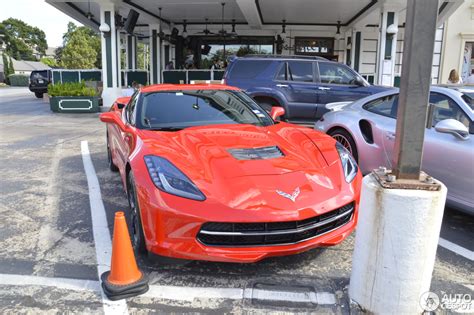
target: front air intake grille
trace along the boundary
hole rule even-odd
[[[258,223],[240,223],[208,222],[203,225],[196,238],[203,244],[213,246],[249,246],[272,245],[281,245],[301,242],[322,235],[340,227],[350,222],[353,217],[354,211],[354,203],[350,203],[342,207],[320,215],[303,220],[296,221]]]
[[[285,156],[278,146],[269,146],[271,147],[251,148],[244,148],[228,149],[228,152],[235,158],[239,160],[248,160],[271,159]]]

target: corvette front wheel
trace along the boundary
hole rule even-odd
[[[127,195],[129,203],[130,208],[129,219],[129,229],[132,245],[135,251],[135,254],[138,255],[146,254],[147,252],[141,219],[140,210],[138,202],[135,184],[133,175],[130,171],[128,178],[128,184]]]

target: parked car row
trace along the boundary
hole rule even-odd
[[[356,73],[344,65],[320,59],[247,57],[238,59],[230,65],[226,78],[227,83],[246,86],[247,95],[236,87],[224,85],[178,85],[166,84],[140,88],[130,97],[118,98],[108,113],[102,113],[100,119],[107,124],[107,156],[110,170],[119,172],[131,207],[128,213],[133,246],[138,253],[151,253],[177,258],[234,262],[254,262],[266,257],[293,254],[319,246],[336,245],[346,238],[356,226],[362,176],[380,166],[392,167],[398,101],[398,89],[370,86]],[[447,184],[449,203],[473,214],[474,152],[474,125],[473,96],[470,90],[432,87],[430,101],[433,107],[432,122],[426,132],[423,170]],[[281,121],[279,117],[298,122],[313,122],[315,130]],[[304,95],[303,101],[294,101]]]
[[[297,56],[273,56],[267,57],[251,56],[237,59],[231,63],[224,77],[227,84],[242,88],[263,108],[268,111],[277,105],[285,108],[285,119],[293,123],[313,124],[316,120],[315,129],[328,133],[348,150],[358,162],[363,173],[366,174],[380,166],[393,168],[393,161],[396,119],[398,104],[398,89],[394,88],[369,85],[362,77],[346,65],[316,57],[308,58]],[[451,86],[433,87],[430,96],[430,102],[434,107],[431,127],[426,130],[423,165],[426,172],[445,183],[448,188],[448,204],[470,213],[474,213],[474,143],[473,137],[474,129],[474,87]]]
[[[262,107],[268,111],[275,106],[282,106],[285,110],[285,120],[296,123],[312,124],[326,112],[325,104],[334,102],[347,101],[353,101],[373,94],[391,89],[392,88],[371,85],[356,72],[346,65],[319,57],[285,56],[248,56],[250,57],[237,58],[229,65],[224,77],[226,84],[238,87],[244,90]]]

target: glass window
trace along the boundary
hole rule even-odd
[[[286,62],[282,62],[280,66],[280,69],[276,77],[276,80],[281,81],[285,81],[287,80],[286,67]]]
[[[136,124],[136,107],[137,101],[139,97],[139,93],[137,91],[132,97],[132,98],[126,108],[127,118],[127,122],[128,120],[129,124],[134,125]]]
[[[398,95],[389,95],[391,96],[386,96],[375,100],[368,103],[363,106],[363,108],[371,112],[385,116],[393,118],[397,118],[398,100]]]
[[[356,84],[357,76],[346,66],[335,63],[319,62],[319,66],[320,78],[321,83],[334,84],[352,85]]]
[[[146,94],[141,102],[141,118],[140,122],[145,129],[172,130],[181,129],[193,126],[200,126],[220,124],[250,124],[258,126],[265,126],[273,124],[273,120],[252,100],[241,92],[237,91],[215,90],[190,90],[186,91],[154,92]]]
[[[445,95],[438,93],[431,93],[429,102],[435,106],[433,113],[433,120],[432,125],[433,127],[440,121],[447,119],[455,119],[459,121],[465,125],[469,130],[470,123],[469,119],[466,115],[456,103],[451,99]]]
[[[293,81],[306,82],[313,82],[313,69],[312,62],[296,61],[291,61],[289,62],[288,63],[288,79]]]
[[[268,60],[237,60],[233,66],[229,76],[235,79],[247,79],[254,78],[268,67],[272,62]]]
[[[472,110],[474,110],[474,92],[463,92],[463,93],[462,97],[465,102],[469,105]]]

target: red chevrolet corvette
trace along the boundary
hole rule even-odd
[[[159,255],[185,259],[233,262],[253,262],[272,256],[295,254],[312,248],[339,244],[352,232],[356,224],[361,182],[362,177],[355,162],[347,151],[329,136],[311,129],[277,121],[277,117],[284,114],[284,109],[276,106],[269,115],[243,92],[236,88],[223,85],[155,85],[143,88],[130,97],[117,99],[109,112],[100,115],[100,119],[107,124],[107,148],[110,170],[119,171],[129,200],[132,244],[138,253],[152,252]]]

